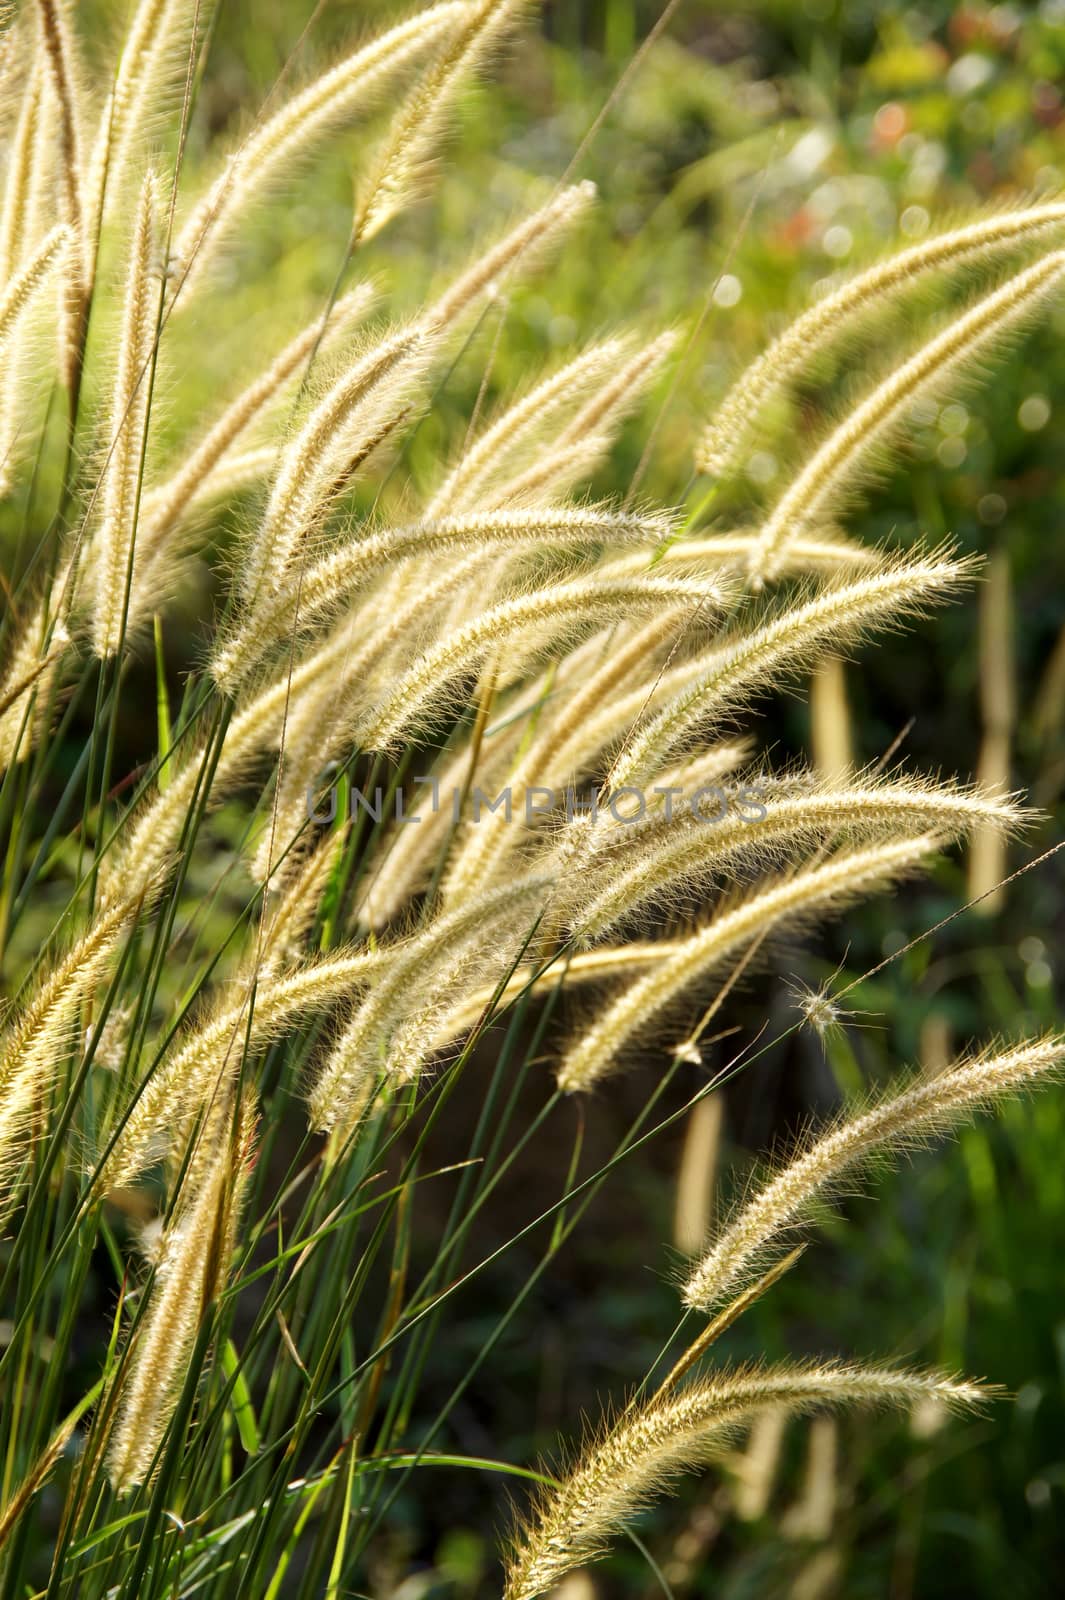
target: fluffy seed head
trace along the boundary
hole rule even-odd
[[[685,1283],[683,1294],[686,1305],[706,1310],[718,1305],[756,1272],[784,1235],[807,1214],[811,1203],[847,1174],[881,1151],[899,1150],[948,1129],[996,1099],[1059,1073],[1065,1058],[1065,1035],[1048,1035],[1000,1053],[964,1058],[934,1078],[915,1077],[902,1091],[873,1103],[864,1113],[843,1119],[814,1141],[743,1204]]]
[[[614,1536],[682,1473],[694,1468],[721,1450],[742,1423],[770,1408],[794,1413],[844,1405],[907,1406],[930,1394],[959,1409],[977,1406],[988,1399],[988,1391],[975,1384],[955,1382],[939,1375],[832,1362],[804,1367],[748,1367],[722,1372],[624,1412],[618,1422],[588,1444],[573,1470],[555,1487],[544,1491],[528,1522],[512,1538],[504,1600],[531,1600],[553,1588],[568,1571],[603,1554]]]
[[[787,327],[737,381],[722,402],[703,436],[696,457],[700,471],[725,477],[739,466],[756,422],[768,402],[800,372],[809,359],[811,350],[821,350],[838,339],[852,321],[912,286],[929,273],[1017,247],[1065,225],[1065,204],[1054,202],[995,215],[933,237],[888,257],[825,295]]]

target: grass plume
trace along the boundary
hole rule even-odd
[[[809,1144],[744,1203],[694,1269],[683,1289],[685,1304],[706,1310],[717,1305],[765,1263],[766,1257],[808,1212],[811,1205],[849,1173],[869,1163],[877,1154],[907,1149],[927,1138],[945,1132],[1000,1097],[1038,1083],[1059,1072],[1065,1056],[1065,1043],[1059,1035],[1048,1035],[997,1053],[989,1052],[961,1059],[930,1079],[916,1077],[900,1091],[873,1102],[866,1111],[844,1118]]]
[[[531,1521],[514,1537],[508,1567],[505,1600],[532,1600],[555,1586],[568,1571],[599,1556],[632,1515],[647,1506],[682,1473],[691,1470],[720,1452],[742,1423],[771,1408],[797,1414],[815,1408],[852,1405],[906,1406],[929,1394],[958,1409],[982,1404],[987,1393],[975,1384],[957,1383],[938,1375],[835,1363],[800,1367],[742,1368],[694,1383],[623,1414],[615,1425],[589,1444],[574,1468],[555,1489],[545,1491]]]

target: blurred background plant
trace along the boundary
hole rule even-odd
[[[512,392],[542,360],[617,324],[681,330],[683,357],[644,416],[630,423],[596,488],[694,504],[711,486],[689,480],[692,439],[730,379],[832,276],[974,208],[1058,191],[1065,180],[1065,4],[880,6],[849,0],[683,0],[640,58],[662,8],[639,0],[558,0],[487,81],[468,91],[439,187],[366,253],[386,262],[395,310],[411,309],[497,217],[511,215],[565,173],[595,179],[603,197],[577,248],[485,313],[406,452],[411,473],[424,481],[476,402]],[[990,1419],[952,1424],[922,1410],[908,1429],[863,1417],[759,1428],[725,1473],[705,1473],[640,1528],[662,1575],[634,1548],[619,1551],[608,1571],[569,1579],[568,1596],[648,1595],[791,1596],[1046,1596],[1065,1561],[1065,1307],[1060,1260],[1065,1214],[1065,1101],[1050,1094],[963,1133],[959,1160],[925,1153],[881,1181],[880,1198],[830,1222],[804,1263],[727,1338],[736,1357],[836,1350],[916,1359],[993,1377],[1015,1393]],[[633,1269],[702,1230],[711,1184],[788,1129],[908,1059],[933,1064],[975,1037],[1050,1027],[1055,1018],[1064,874],[1057,857],[898,957],[859,990],[862,1012],[838,1030],[795,1034],[729,1087],[723,1108],[699,1109],[627,1165],[495,1345],[452,1414],[453,1438],[464,1453],[530,1461],[605,1393],[652,1362],[674,1298],[665,1274]],[[963,549],[995,556],[983,591],[764,712],[762,744],[860,764],[881,758],[898,737],[919,767],[1006,777],[1051,814],[1008,858],[1013,869],[1057,841],[1065,779],[1065,304],[1057,304],[996,368],[994,383],[926,411],[909,452],[850,524],[866,543],[951,535]],[[354,134],[333,143],[285,206],[240,241],[239,290],[166,399],[175,415],[200,409],[286,302],[293,321],[336,274],[317,241],[348,236]],[[775,947],[772,978],[731,999],[728,1023],[761,1025],[754,1001],[768,997],[771,1027],[794,1021],[794,976],[815,988],[838,968],[842,983],[905,945],[1007,870],[976,848],[925,883],[857,910],[795,952]],[[241,127],[292,58],[307,71],[360,24],[400,10],[389,0],[312,7],[290,0],[220,6],[190,161],[202,135]],[[404,1597],[490,1594],[500,1497],[491,1477],[439,1472],[439,1493],[402,1489],[389,1533],[373,1547],[372,1593]],[[428,1420],[473,1361],[530,1270],[519,1244],[461,1301],[418,1395]],[[720,500],[733,520],[764,503],[784,467],[843,391],[822,362]],[[591,1103],[585,1135],[588,1160],[607,1158],[667,1056],[664,1049]],[[175,688],[197,656],[206,588],[182,596],[167,623],[166,658]],[[538,1150],[517,1176],[555,1196],[570,1153]],[[522,1225],[501,1202],[475,1225],[478,1259]],[[112,41],[126,7],[85,1],[84,37]],[[4,513],[5,574],[24,564],[19,515]],[[684,1104],[706,1067],[680,1071],[663,1108]],[[474,1112],[452,1103],[447,1113],[459,1142]],[[143,715],[154,717],[152,665],[144,663]],[[414,1258],[432,1259],[433,1238],[414,1238]],[[705,1063],[726,1060],[728,1041],[706,1049]]]

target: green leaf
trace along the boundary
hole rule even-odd
[[[166,681],[161,618],[157,612],[153,618],[153,630],[156,676],[157,735],[159,758],[159,789],[166,790],[170,780],[170,767],[167,759],[172,745],[172,730],[168,690]]]
[[[232,1340],[227,1338],[222,1351],[222,1369],[227,1380],[231,1383],[230,1398],[234,1418],[243,1449],[250,1455],[257,1454],[262,1444],[254,1408],[249,1390],[241,1364],[241,1359]]]

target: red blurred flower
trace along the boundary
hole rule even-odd
[[[900,103],[892,101],[882,104],[874,114],[871,145],[875,153],[882,153],[893,150],[910,127],[910,117],[907,107]]]

